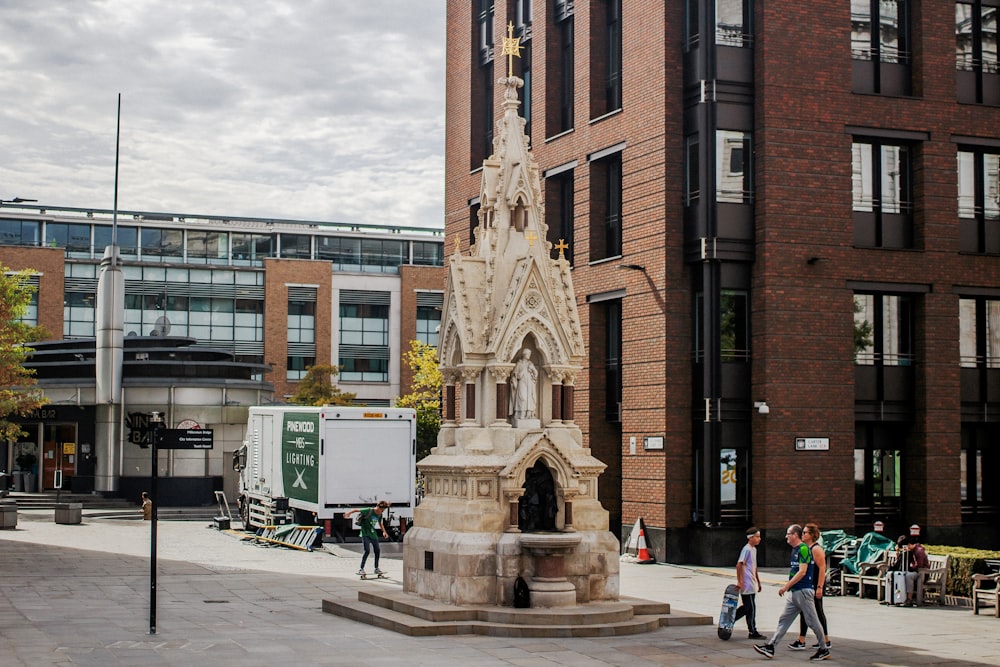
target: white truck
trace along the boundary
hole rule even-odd
[[[416,499],[416,415],[413,409],[377,407],[309,406],[250,407],[246,438],[233,457],[234,469],[239,472],[239,510],[245,529],[288,524],[320,525],[350,509],[369,506],[380,500],[390,501],[395,516],[412,520]]]

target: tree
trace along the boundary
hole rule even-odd
[[[403,361],[413,372],[413,378],[410,388],[410,393],[400,397],[396,401],[397,407],[415,408],[417,419],[417,460],[421,459],[429,454],[432,447],[436,446],[438,433],[441,425],[441,392],[443,380],[435,347],[413,339],[410,343],[410,348],[403,356]]]
[[[321,406],[328,405],[350,405],[356,397],[356,393],[342,392],[333,383],[333,379],[339,372],[338,367],[327,364],[308,366],[305,377],[300,380],[295,394],[290,399],[291,403],[299,405]]]
[[[27,369],[22,365],[34,350],[24,345],[39,333],[38,328],[19,322],[29,305],[34,288],[26,282],[31,271],[11,272],[0,264],[0,440],[13,440],[25,434],[19,425],[8,420],[8,418],[23,416],[48,402],[37,385],[33,370]]]

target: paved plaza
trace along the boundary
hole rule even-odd
[[[20,511],[17,529],[0,531],[0,665],[6,667],[155,665],[216,666],[298,665],[573,666],[619,665],[625,667],[708,665],[803,665],[812,651],[792,652],[783,646],[795,638],[792,631],[769,662],[754,652],[741,621],[731,641],[718,640],[714,626],[667,628],[635,636],[587,639],[541,639],[470,636],[411,638],[320,612],[323,598],[354,598],[362,587],[401,587],[401,561],[386,556],[381,564],[392,578],[379,581],[359,581],[355,575],[360,559],[353,549],[333,544],[313,553],[255,546],[211,527],[204,521],[158,521],[157,634],[149,635],[149,522],[88,518],[80,525],[55,525],[51,510]],[[906,665],[1000,665],[1000,618],[973,615],[969,608],[887,608],[871,600],[834,597],[825,601],[833,644],[831,664],[895,667]],[[676,609],[716,616],[726,584],[725,571],[694,567],[622,563],[622,594],[669,602]],[[759,601],[759,627],[771,631],[783,605],[776,592],[782,573],[769,569]]]

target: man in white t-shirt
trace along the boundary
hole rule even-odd
[[[760,530],[754,526],[746,530],[747,543],[742,549],[736,567],[737,578],[742,602],[736,613],[736,620],[745,616],[749,634],[748,639],[763,639],[766,638],[757,631],[756,622],[756,604],[755,599],[756,593],[762,590],[757,568],[757,546],[761,540]]]

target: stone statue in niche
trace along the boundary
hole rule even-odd
[[[518,528],[523,532],[556,531],[556,525],[555,518],[558,511],[555,484],[551,473],[545,464],[540,459],[525,473],[524,494],[519,498],[518,519],[519,523]]]
[[[517,362],[511,374],[511,401],[509,413],[517,419],[536,419],[538,369],[530,359],[531,351],[526,348],[521,351],[521,357]]]

